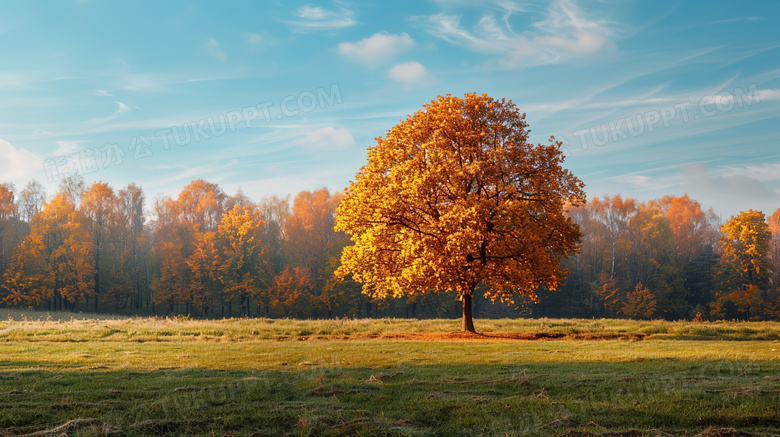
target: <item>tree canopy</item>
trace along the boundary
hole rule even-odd
[[[471,314],[471,298],[476,288],[482,284],[488,297],[512,303],[517,295],[535,299],[539,287],[558,289],[567,271],[560,268],[560,258],[576,251],[580,235],[579,227],[565,213],[565,206],[585,203],[583,183],[562,166],[564,159],[560,143],[551,138],[549,145],[529,144],[526,118],[511,101],[494,99],[485,95],[467,94],[463,99],[448,95],[435,100],[394,127],[368,151],[368,161],[347,190],[337,210],[336,230],[349,234],[354,244],[345,248],[337,274],[343,277],[350,275],[363,286],[363,292],[374,297],[405,296],[428,292],[454,291],[463,302],[463,330],[474,332]]]

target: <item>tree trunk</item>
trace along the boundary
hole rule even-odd
[[[462,331],[467,332],[476,333],[473,323],[472,314],[472,298],[471,294],[465,294],[462,299],[463,303],[463,308]]]

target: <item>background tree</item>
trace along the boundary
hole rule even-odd
[[[85,189],[86,188],[84,180],[81,174],[75,173],[76,174],[71,174],[59,181],[58,188],[58,193],[63,194],[74,207],[77,211],[80,207],[81,196]]]
[[[605,195],[603,200],[598,198],[593,199],[590,206],[592,220],[600,225],[596,230],[595,238],[602,240],[604,245],[608,248],[608,256],[607,260],[608,264],[610,278],[615,278],[616,268],[619,258],[621,258],[620,249],[622,242],[624,246],[626,242],[624,235],[628,228],[631,218],[636,214],[637,210],[634,199],[629,198],[623,199],[619,194],[611,197]]]
[[[767,313],[773,318],[780,319],[780,207],[774,211],[774,213],[766,219],[767,221],[772,238],[770,246],[770,256],[772,271],[772,284],[768,294],[767,305]]]
[[[43,206],[46,202],[47,197],[43,185],[39,182],[33,179],[25,185],[19,195],[18,208],[20,219],[28,223],[31,223],[34,217],[42,210]]]
[[[295,197],[292,208],[292,213],[286,220],[284,233],[285,239],[284,250],[288,266],[308,272],[312,280],[311,287],[313,310],[314,314],[332,312],[332,306],[329,300],[332,296],[323,296],[323,288],[332,276],[334,272],[333,267],[329,268],[328,262],[334,251],[340,252],[345,244],[342,233],[334,231],[336,209],[341,199],[342,194],[338,192],[331,194],[326,188],[312,192],[302,191]]]
[[[100,276],[105,270],[101,264],[101,257],[106,249],[111,249],[109,232],[115,213],[115,199],[113,189],[106,183],[98,182],[81,192],[81,209],[85,217],[87,230],[92,238],[92,252],[94,260],[94,290],[92,294],[94,298],[94,311],[98,312],[98,305],[105,292],[105,288]]]
[[[273,273],[270,261],[271,250],[264,242],[265,223],[261,217],[260,212],[256,207],[248,204],[242,207],[237,203],[233,208],[226,213],[223,217],[217,233],[218,267],[219,284],[227,301],[238,300],[242,308],[243,315],[250,316],[251,301],[258,301],[258,306],[262,305],[261,294],[270,288]]]
[[[214,288],[214,280],[213,263],[218,262],[214,258],[215,253],[210,246],[221,222],[227,196],[217,184],[198,179],[185,186],[176,199],[157,199],[155,206],[155,254],[160,265],[159,276],[153,281],[154,299],[156,303],[168,303],[170,312],[176,312],[178,303],[184,304],[184,313],[191,314],[193,302],[202,307],[211,297],[202,293],[210,293]],[[199,265],[197,273],[191,270]]]
[[[271,252],[270,259],[274,274],[280,273],[285,267],[284,245],[287,222],[291,214],[289,201],[289,197],[283,197],[273,196],[264,199],[258,205],[258,209],[261,217],[264,223],[264,242]]]
[[[14,235],[19,227],[17,224],[18,220],[17,208],[15,202],[15,187],[9,183],[0,184],[0,279],[8,267],[14,245],[12,246]],[[0,281],[0,296],[3,292],[3,285]]]
[[[34,219],[31,228],[31,233],[17,249],[12,263],[6,274],[7,285],[10,290],[10,301],[37,304],[47,302],[50,309],[56,310],[71,309],[77,301],[84,298],[94,291],[94,265],[92,255],[92,241],[84,225],[84,218],[75,208],[65,193],[58,193]]]
[[[627,294],[626,301],[622,309],[622,313],[629,318],[650,319],[654,314],[656,310],[657,302],[654,295],[651,290],[644,286],[639,282],[634,291]]]
[[[719,242],[722,252],[720,269],[718,273],[720,281],[720,288],[714,304],[712,314],[719,316],[735,316],[730,314],[728,304],[736,306],[738,311],[749,318],[751,313],[744,309],[752,306],[746,303],[757,299],[752,295],[769,290],[771,274],[769,251],[771,236],[770,230],[763,213],[754,210],[750,210],[733,217],[721,227],[722,236]],[[761,306],[754,303],[753,307]]]
[[[146,218],[144,208],[145,197],[142,188],[132,183],[119,190],[116,197],[116,209],[115,232],[118,236],[117,240],[118,250],[120,254],[119,263],[122,267],[123,279],[132,294],[133,309],[139,310],[144,301],[149,305],[151,298],[144,292],[148,292],[147,258],[149,238],[145,232],[145,222]]]
[[[535,298],[538,287],[558,288],[566,272],[560,269],[560,258],[574,252],[580,235],[579,228],[564,213],[564,205],[583,203],[583,183],[562,167],[563,157],[559,143],[552,140],[548,146],[528,144],[525,118],[511,101],[492,99],[485,95],[467,94],[464,99],[450,96],[441,97],[393,128],[368,151],[368,161],[347,190],[338,209],[336,229],[350,234],[354,245],[344,248],[339,276],[350,275],[363,286],[363,292],[376,297],[401,296],[432,291],[455,291],[463,303],[462,330],[474,332],[471,299],[477,286],[484,283],[486,296],[512,303],[517,295]]]
[[[155,305],[166,305],[166,313],[176,313],[178,304],[186,300],[185,290],[187,286],[188,274],[187,258],[191,255],[191,248],[194,241],[192,230],[187,223],[181,220],[179,203],[175,199],[157,196],[154,201],[152,213],[153,218],[152,229],[153,233],[152,248],[152,264],[155,272],[152,281],[152,300]]]
[[[276,314],[285,317],[292,317],[307,318],[312,316],[311,308],[312,294],[314,283],[310,270],[300,267],[296,267],[292,268],[288,267],[278,275],[275,278],[273,286],[271,290],[270,305]]]
[[[158,196],[146,212],[143,189],[133,183],[117,191],[102,182],[87,187],[75,176],[64,181],[56,196],[48,201],[42,185],[32,180],[19,192],[11,183],[0,184],[0,304],[80,311],[107,311],[125,314],[188,314],[208,317],[246,315],[305,317],[463,317],[463,305],[456,292],[416,293],[381,298],[362,293],[362,285],[332,273],[340,266],[343,248],[352,243],[349,236],[332,228],[340,194],[326,190],[304,191],[293,197],[268,197],[256,203],[239,191],[229,197],[218,185],[198,179],[189,184],[175,197]],[[535,302],[522,294],[512,307],[491,304],[498,297],[483,283],[474,289],[471,302],[474,316],[489,318],[522,316],[547,317],[659,317],[671,320],[694,317],[698,313],[724,318],[780,319],[780,209],[765,220],[771,237],[763,267],[749,279],[739,256],[723,257],[719,218],[688,196],[669,196],[644,202],[618,195],[599,197],[586,204],[565,206],[565,213],[582,231],[580,249],[575,255],[561,260],[561,268],[570,270],[565,283],[556,290],[537,288]],[[641,308],[652,300],[656,308],[649,313]],[[70,199],[79,192],[79,209]],[[739,247],[739,238],[731,238],[732,247]],[[92,279],[83,276],[92,268]]]

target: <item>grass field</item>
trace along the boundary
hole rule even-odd
[[[458,334],[459,320],[340,320],[318,321],[243,319],[208,321],[148,318],[110,319],[78,315],[4,311],[0,323],[0,431],[6,435],[442,435],[626,435],[778,435],[780,431],[780,323],[708,323],[608,320],[476,320],[477,327],[484,335]]]

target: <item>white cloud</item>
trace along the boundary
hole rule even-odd
[[[408,85],[425,85],[431,82],[432,78],[423,65],[415,61],[411,61],[396,65],[389,70],[388,77],[393,80]]]
[[[766,89],[762,90],[758,90],[759,97],[761,101],[780,100],[780,89]]]
[[[301,139],[296,142],[296,144],[307,150],[324,150],[345,149],[355,144],[355,139],[348,129],[344,128],[337,129],[331,126],[327,126],[308,133]]]
[[[609,41],[612,31],[605,21],[589,20],[577,5],[575,0],[557,0],[545,13],[545,18],[532,24],[531,28],[519,33],[515,32],[510,24],[511,15],[520,9],[510,3],[501,3],[504,14],[499,21],[493,12],[486,12],[471,30],[464,29],[460,23],[461,17],[442,13],[430,16],[425,24],[431,34],[451,43],[466,47],[473,51],[498,55],[500,64],[506,67],[520,67],[541,65],[561,62],[573,57],[591,55],[599,52],[609,45]]]
[[[117,105],[117,109],[111,116],[101,117],[90,120],[91,125],[102,125],[115,120],[120,117],[119,115],[130,111],[133,109],[140,109],[134,105],[129,105],[123,102],[115,101]]]
[[[340,7],[338,11],[328,10],[318,6],[305,5],[299,8],[295,14],[298,20],[285,22],[292,25],[300,32],[306,32],[338,29],[352,26],[357,23],[355,17],[356,13],[352,10]]]
[[[116,114],[120,114],[126,112],[128,112],[132,109],[128,105],[122,102],[117,101],[114,103],[117,103],[118,107]]]
[[[724,168],[720,173],[725,177],[733,177],[738,176],[747,177],[764,182],[780,180],[780,163],[762,163],[760,164],[748,164],[740,166],[730,167]]]
[[[204,49],[210,54],[216,58],[221,61],[225,61],[227,59],[227,55],[221,50],[220,51],[220,46],[218,42],[213,38],[212,38],[204,45]]]
[[[100,89],[96,89],[91,92],[91,95],[96,96],[107,97],[114,96],[106,90]]]
[[[684,166],[681,173],[685,180],[683,184],[687,192],[704,204],[713,204],[719,212],[725,212],[730,215],[750,208],[773,211],[780,201],[780,196],[769,180],[762,181],[761,176],[751,175],[744,169],[738,172],[733,168],[711,170],[704,164],[698,163]],[[773,164],[768,166],[765,170],[769,171],[772,166],[778,166]]]
[[[723,94],[718,94],[716,95],[711,95],[701,98],[699,104],[702,105],[713,104],[722,107],[732,107],[735,100],[733,95]]]
[[[0,139],[0,175],[2,175],[2,182],[13,181],[21,181],[25,179],[29,179],[33,174],[43,169],[43,159],[38,155],[25,149],[18,149],[8,142],[4,140]]]
[[[647,188],[650,184],[651,180],[649,177],[641,175],[637,175],[621,175],[614,178],[619,182],[625,184],[630,184],[637,188]]]
[[[56,141],[58,148],[51,156],[64,156],[72,154],[78,152],[82,149],[82,144],[86,143],[86,141],[80,140],[65,140],[61,141]]]
[[[338,49],[339,54],[356,61],[363,62],[373,65],[389,62],[399,54],[410,49],[415,45],[415,41],[405,32],[398,35],[390,34],[386,32],[380,32],[354,43],[348,42],[339,44]]]

